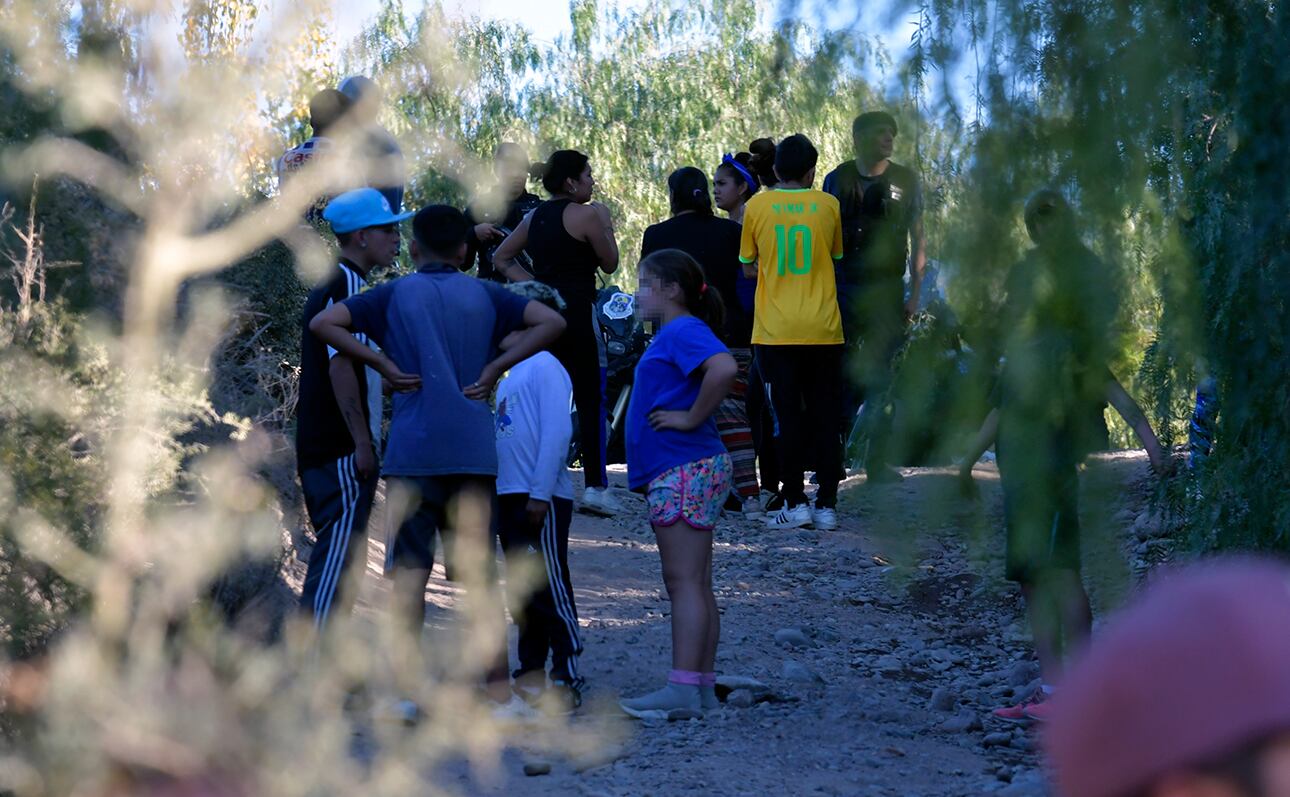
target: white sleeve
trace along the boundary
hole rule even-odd
[[[549,502],[560,476],[565,469],[568,451],[572,435],[572,426],[570,414],[571,388],[568,380],[559,368],[543,369],[540,378],[534,380],[538,429],[538,451],[535,471],[530,478],[529,498]]]

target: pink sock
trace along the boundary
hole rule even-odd
[[[700,678],[699,685],[703,687],[715,687],[716,683],[716,672],[707,672],[705,673],[700,673]]]
[[[702,677],[701,673],[694,671],[672,670],[669,675],[668,682],[683,685],[690,685],[697,686],[701,684]]]

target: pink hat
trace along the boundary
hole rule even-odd
[[[1148,787],[1154,779],[1172,771],[1213,761],[1269,734],[1290,729],[1290,569],[1274,563],[1249,559],[1220,559],[1164,575],[1096,637],[1084,658],[1073,666],[1053,699],[1052,715],[1044,739],[1061,797],[1118,797]]]

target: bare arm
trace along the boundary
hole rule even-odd
[[[726,351],[710,356],[700,367],[703,377],[699,394],[690,409],[685,411],[667,410],[656,410],[649,415],[649,422],[654,429],[676,429],[682,431],[690,431],[700,426],[709,418],[733,387],[738,371],[734,358]]]
[[[599,260],[600,270],[607,274],[615,273],[619,263],[619,251],[610,215],[607,207],[599,203],[592,203],[583,208],[578,221],[579,237],[589,243]]]
[[[377,370],[391,385],[394,390],[400,392],[412,391],[420,388],[420,376],[403,373],[384,353],[375,351],[357,339],[349,330],[353,320],[347,307],[342,302],[331,305],[309,321],[309,330],[320,340],[347,357]]]
[[[749,279],[756,279],[758,276],[758,262],[746,263],[741,261],[744,276]]]
[[[524,308],[523,318],[526,328],[511,347],[485,366],[476,382],[466,387],[463,393],[469,398],[477,400],[487,399],[495,383],[506,370],[551,344],[562,334],[566,326],[564,318],[554,310],[536,301],[529,301]]]
[[[355,445],[355,466],[359,476],[365,479],[370,477],[375,467],[374,449],[367,420],[365,416],[357,377],[355,373],[354,361],[347,356],[339,354],[331,358],[329,365],[329,377],[335,397],[343,419]]]
[[[910,294],[906,307],[906,315],[912,317],[918,309],[927,257],[927,242],[925,229],[922,216],[920,215],[912,224],[910,230],[912,249],[909,267],[911,281]]]
[[[1111,378],[1106,387],[1106,398],[1136,434],[1147,452],[1152,468],[1159,474],[1163,474],[1165,463],[1160,444],[1145,414],[1137,403],[1116,379]]]
[[[494,270],[504,275],[512,282],[531,281],[534,277],[518,264],[515,259],[528,243],[528,237],[530,214],[526,215],[521,222],[502,243],[493,255],[493,262]]]

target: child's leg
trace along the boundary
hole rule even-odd
[[[672,662],[674,670],[699,673],[705,671],[711,621],[711,599],[710,576],[705,570],[710,564],[712,532],[695,529],[682,520],[668,526],[654,526],[662,562],[663,577],[671,602],[673,655]]]
[[[444,520],[444,497],[441,484],[433,478],[393,478],[388,481],[387,552],[386,571],[392,577],[391,609],[397,625],[402,631],[403,656],[416,658],[420,651],[420,643],[425,621],[425,592],[434,562],[434,537]]]
[[[783,494],[787,505],[798,506],[806,503],[803,485],[803,476],[810,447],[806,437],[802,406],[803,397],[799,368],[800,346],[763,346],[758,353],[767,400],[773,417],[776,449],[781,469],[779,475],[783,482]]]
[[[577,689],[583,688],[584,682],[578,663],[578,657],[583,649],[580,637],[577,611],[568,562],[569,531],[573,510],[572,500],[554,497],[542,534],[542,549],[549,577],[549,587],[546,593],[551,597],[547,636],[552,652],[552,679],[563,681]]]
[[[1058,508],[1054,522],[1053,553],[1059,616],[1062,622],[1063,655],[1066,659],[1081,650],[1091,634],[1092,616],[1089,598],[1083,584],[1081,572],[1081,541],[1079,518],[1079,475],[1077,466],[1072,463],[1064,463],[1057,469],[1055,502]]]
[[[766,398],[765,386],[759,363],[758,346],[754,351],[749,371],[749,383],[746,395],[746,409],[752,433],[755,452],[758,460],[759,477],[761,490],[779,494],[781,485],[780,467],[775,449],[774,432],[770,411]]]
[[[1092,615],[1090,602],[1079,572],[1062,571],[1063,583],[1060,588],[1061,602],[1060,609],[1062,621],[1063,641],[1063,655],[1067,659],[1081,651],[1091,636]]]
[[[481,661],[469,663],[483,669],[487,692],[494,701],[506,703],[511,697],[506,638],[505,616],[495,560],[495,481],[490,478],[474,476],[453,477],[451,489],[449,528],[453,541],[452,550],[454,570],[461,578],[465,591],[465,606],[472,633],[478,634],[484,643],[474,648],[484,651]]]
[[[1039,660],[1044,684],[1052,684],[1059,678],[1062,670],[1062,621],[1058,591],[1060,581],[1051,572],[1036,577],[1033,581],[1021,584],[1021,588],[1029,616],[1036,655]]]
[[[701,672],[710,674],[715,672],[715,659],[720,637],[720,616],[712,584],[712,574],[713,550],[710,545],[707,550],[706,561],[703,569],[705,577],[704,590],[708,606],[708,630],[704,653],[703,665]]]
[[[801,346],[804,354],[809,353],[809,357],[804,358],[805,367],[802,371],[804,385],[805,415],[809,419],[811,447],[815,454],[816,477],[819,487],[815,505],[820,508],[835,508],[839,479],[842,468],[842,438],[835,421],[841,414],[843,387],[843,364],[844,346]]]
[[[528,494],[499,495],[499,530],[507,565],[507,601],[518,630],[517,656],[520,667],[515,677],[531,672],[541,673],[544,684],[548,643],[546,628],[541,616],[541,605],[550,598],[547,584],[545,564],[540,553],[542,545],[539,530],[532,528],[527,516]]]
[[[301,609],[313,615],[316,628],[322,629],[331,615],[348,616],[356,592],[352,583],[353,562],[362,560],[367,549],[367,524],[376,488],[376,476],[366,480],[359,479],[353,467],[353,454],[326,465],[309,469],[301,475],[301,485],[310,521],[315,530],[316,540],[309,561],[300,603]]]

